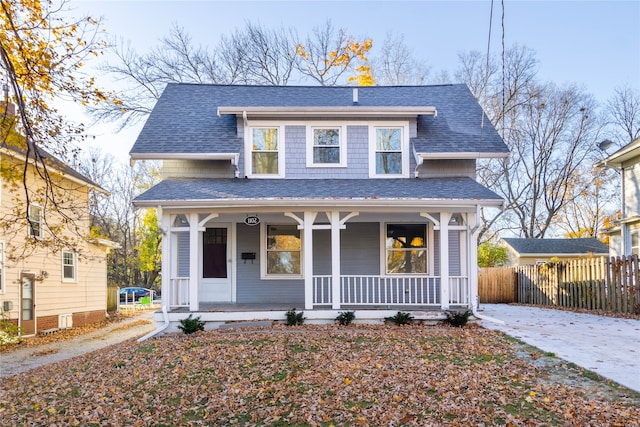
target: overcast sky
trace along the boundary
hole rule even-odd
[[[247,21],[270,27],[288,27],[297,29],[300,35],[304,35],[330,18],[335,26],[356,37],[370,37],[374,41],[373,56],[377,42],[381,44],[389,31],[404,35],[406,44],[435,71],[447,70],[452,74],[458,65],[458,53],[474,50],[486,52],[488,42],[491,7],[491,0],[461,1],[183,1],[138,0],[116,1],[72,0],[69,5],[79,13],[103,18],[103,24],[109,34],[131,42],[133,47],[142,53],[153,46],[176,24],[186,29],[197,44],[215,46],[222,35],[243,27]],[[505,3],[504,34],[506,47],[516,44],[524,45],[534,50],[539,61],[539,79],[561,83],[572,82],[580,84],[600,102],[606,102],[616,87],[627,84],[640,91],[640,1],[507,1]],[[107,142],[106,150],[125,160],[139,129],[131,129],[117,135],[111,135],[106,126],[94,129],[99,135],[98,142]],[[501,47],[501,1],[494,1],[490,51],[499,54]]]

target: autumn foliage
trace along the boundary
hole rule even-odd
[[[173,425],[316,426],[457,425],[461,426],[612,425],[636,425],[640,415],[640,398],[629,395],[611,398],[601,395],[608,385],[596,382],[596,390],[583,385],[593,381],[579,376],[566,380],[556,375],[552,376],[541,367],[547,356],[536,352],[521,358],[522,347],[497,332],[476,328],[431,328],[420,326],[352,326],[348,328],[329,326],[301,326],[294,330],[283,327],[263,330],[213,331],[155,339],[139,343],[132,341],[81,357],[7,378],[0,402],[3,423],[10,425],[105,425],[116,426]]]

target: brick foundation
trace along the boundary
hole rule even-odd
[[[37,318],[37,326],[38,332],[51,329],[58,329],[58,315],[53,315],[51,316],[42,316]]]
[[[96,310],[98,311],[81,312],[77,313],[73,313],[73,327],[77,327],[84,326],[88,324],[95,323],[105,320],[106,316],[106,310]]]

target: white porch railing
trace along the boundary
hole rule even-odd
[[[440,276],[409,276],[387,277],[372,275],[343,275],[341,278],[340,305],[416,305],[441,306],[440,291]],[[313,275],[313,305],[325,305],[332,304],[332,279],[330,275]],[[455,305],[468,305],[469,299],[468,278],[464,276],[451,276],[449,280],[449,303]]]
[[[176,277],[170,279],[169,305],[171,308],[178,307],[182,307],[189,306],[189,277]]]

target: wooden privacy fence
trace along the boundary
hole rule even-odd
[[[481,302],[515,302],[539,305],[552,305],[564,307],[640,314],[640,263],[637,254],[627,257],[605,257],[578,259],[549,264],[491,269],[481,269],[478,281],[478,287]]]
[[[119,287],[115,286],[107,286],[107,311],[117,311],[118,309],[119,295],[118,290],[119,292]]]

